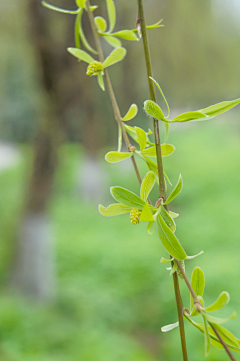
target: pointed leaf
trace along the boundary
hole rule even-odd
[[[172,186],[172,184],[169,178],[165,172],[164,171],[164,176],[170,185]]]
[[[128,213],[130,212],[132,208],[127,206],[123,204],[118,203],[116,204],[112,204],[105,208],[104,206],[100,205],[99,206],[99,211],[102,215],[107,216],[114,216],[123,214]]]
[[[144,108],[147,114],[152,117],[159,120],[165,120],[164,115],[161,109],[154,101],[150,100],[146,100],[144,103]]]
[[[132,119],[137,115],[138,109],[137,105],[136,104],[132,104],[129,109],[125,116],[121,119],[124,121],[127,121]]]
[[[108,15],[110,25],[109,30],[110,34],[112,32],[115,26],[116,20],[116,12],[115,5],[113,0],[106,0]]]
[[[105,90],[105,89],[103,77],[102,72],[100,72],[97,74],[98,78],[98,83],[100,87],[104,92]]]
[[[168,260],[162,257],[160,261],[162,263],[168,263],[172,261],[172,259],[170,259]]]
[[[85,36],[82,26],[82,22],[81,20],[83,11],[82,9],[79,23],[79,35],[81,40],[83,44],[86,49],[94,54],[98,54],[98,52],[92,48],[90,44],[88,42]]]
[[[148,196],[154,185],[155,181],[155,176],[153,172],[151,171],[147,173],[142,182],[140,190],[140,194],[141,198],[145,201],[147,200]]]
[[[100,16],[96,16],[94,19],[94,21],[97,27],[100,32],[105,32],[106,28],[107,28],[107,24],[104,18]]]
[[[204,251],[199,252],[198,254],[191,256],[187,256],[187,259],[193,259],[204,253]],[[169,211],[169,213],[170,213],[170,212]]]
[[[149,78],[154,82],[163,98],[164,101],[167,107],[168,112],[167,119],[170,115],[170,109],[166,98],[160,86],[156,80],[150,76]]]
[[[203,120],[207,119],[207,116],[203,113],[199,111],[195,111],[197,112],[187,112],[180,115],[174,118],[170,121],[168,121],[172,123],[177,122],[183,122],[195,120]]]
[[[214,117],[225,112],[234,107],[240,103],[240,98],[232,101],[227,101],[221,102],[216,104],[200,110],[200,112],[201,112],[212,118],[213,117]]]
[[[143,151],[146,146],[147,142],[147,137],[146,132],[142,129],[140,128],[135,126],[136,133],[138,137],[138,141],[140,148],[141,151]]]
[[[112,187],[110,188],[113,198],[119,202],[124,204],[130,207],[138,209],[143,209],[143,206],[144,208],[146,202],[142,200],[142,199],[132,192],[124,188],[116,186],[117,187]]]
[[[230,299],[230,297],[229,293],[225,291],[226,292],[222,292],[216,301],[211,305],[206,308],[205,307],[205,311],[216,311],[222,308],[226,305],[227,305]]]
[[[204,316],[205,315],[201,315],[203,316],[203,327],[204,331],[205,347],[205,356],[207,356],[209,352],[210,348],[210,338],[209,334],[206,320]]]
[[[187,255],[178,240],[174,234],[168,227],[163,220],[160,214],[158,214],[157,221],[157,226],[160,239],[164,247],[169,254],[173,257],[179,260],[184,260],[187,256]]]
[[[76,17],[74,30],[75,42],[76,48],[79,48],[79,50],[81,46],[80,42],[79,29],[79,25],[81,20],[82,12],[83,14],[83,9],[81,9],[79,13],[78,13]]]
[[[178,327],[179,323],[177,321],[176,323],[167,325],[162,327],[161,326],[161,331],[163,332],[167,332],[177,327]]]
[[[105,156],[105,160],[110,163],[114,163],[119,162],[126,159],[131,157],[133,154],[133,152],[122,152],[110,151],[112,152],[108,152]]]
[[[164,121],[165,129],[164,143],[166,143],[168,139],[169,133],[169,123],[165,122]]]
[[[120,40],[114,37],[109,35],[105,35],[104,38],[111,46],[115,48],[122,47],[122,44]]]
[[[177,218],[179,215],[180,214],[170,211],[169,212],[170,216],[173,218]],[[187,260],[189,257],[188,255]],[[190,256],[190,258],[191,258],[191,257]]]
[[[155,232],[151,231],[151,229],[154,224],[154,220],[153,222],[149,222],[147,229],[147,233],[150,235],[151,235]]]
[[[122,31],[115,32],[111,34],[112,36],[120,38],[127,40],[133,41],[137,41],[139,40],[135,33],[131,30],[120,30]]]
[[[89,54],[82,50],[77,48],[69,48],[67,49],[69,53],[78,58],[78,59],[83,61],[87,63],[90,63],[95,61]]]
[[[173,232],[175,232],[176,228],[175,222],[173,220],[170,215],[163,206],[160,206],[160,214],[166,224],[172,231]]]
[[[174,189],[168,197],[165,203],[163,204],[168,204],[179,194],[182,189],[183,184],[183,180],[181,174],[180,174],[176,187]]]
[[[69,14],[73,14],[77,15],[80,10],[79,9],[75,10],[69,10],[60,8],[47,3],[46,1],[42,1],[41,4],[45,7],[51,10],[62,13]]]
[[[121,152],[122,144],[122,129],[120,123],[118,123],[118,152]]]
[[[236,313],[234,311],[233,314],[227,318],[220,318],[212,316],[207,313],[204,313],[205,318],[207,319],[209,323],[216,324],[222,324],[228,322],[230,320],[235,318],[236,317]]]
[[[77,6],[83,8],[85,7],[85,4],[86,0],[75,0]]]
[[[195,267],[192,273],[191,284],[197,296],[203,296],[205,285],[205,279],[203,271],[199,267]],[[192,313],[194,308],[195,312],[194,303],[191,293],[190,296],[190,313]]]
[[[154,222],[153,216],[148,203],[146,203],[144,207],[140,216],[140,221],[153,222]]]
[[[110,54],[105,60],[103,63],[103,67],[106,68],[120,61],[125,57],[126,53],[126,49],[122,47],[121,47],[113,50]]]
[[[146,26],[147,30],[155,29],[156,28],[162,27],[165,26],[160,23],[164,20],[162,19],[160,20],[156,23],[151,25],[148,25]],[[136,29],[131,30],[136,33],[139,31]]]

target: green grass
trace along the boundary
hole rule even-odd
[[[83,159],[81,148],[76,145],[65,145],[60,152],[60,163],[49,211],[56,235],[56,263],[58,279],[58,300],[52,305],[38,305],[10,293],[5,286],[13,252],[15,232],[24,199],[24,189],[31,156],[29,149],[23,149],[24,158],[19,166],[0,173],[0,226],[1,232],[0,255],[0,273],[3,285],[0,300],[0,328],[1,346],[0,353],[3,361],[69,361],[100,361],[105,360],[118,361],[180,361],[180,342],[177,328],[166,335],[160,332],[161,326],[177,321],[172,281],[164,265],[160,264],[160,258],[167,255],[158,239],[156,229],[153,237],[146,234],[146,224],[132,225],[128,215],[109,218],[101,217],[96,206],[82,203],[76,192],[76,178],[79,159]],[[165,169],[174,185],[181,171],[185,187],[170,209],[180,213],[177,223],[177,234],[188,254],[195,254],[204,249],[202,257],[187,262],[186,269],[189,278],[194,267],[198,265],[204,270],[206,278],[205,300],[209,305],[224,289],[231,294],[231,302],[223,313],[227,316],[234,310],[239,311],[239,281],[240,277],[238,240],[240,231],[239,218],[240,194],[239,190],[240,126],[230,119],[221,120],[182,126],[185,130],[173,129],[169,140],[177,149],[174,155],[164,160]],[[125,173],[123,166],[104,164],[112,185],[121,185],[138,193],[137,182],[129,164]],[[204,360],[204,340],[199,332],[186,323],[187,343],[191,361]],[[226,353],[212,349],[208,360],[227,360]],[[185,307],[189,307],[189,294],[183,282],[180,283]],[[237,319],[225,325],[240,337]],[[111,202],[110,196],[103,205]],[[146,169],[140,163],[141,171]]]

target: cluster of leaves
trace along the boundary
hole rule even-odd
[[[127,189],[117,186],[111,188],[111,194],[117,202],[106,207],[99,205],[99,212],[105,216],[115,216],[130,213],[130,219],[133,224],[137,224],[141,221],[148,222],[147,231],[150,235],[152,227],[156,223],[159,237],[164,248],[170,256],[170,260],[162,259],[162,263],[172,262],[171,273],[180,272],[174,259],[181,261],[182,265],[184,260],[194,258],[202,253],[189,257],[175,234],[176,229],[175,218],[179,215],[169,210],[168,206],[182,190],[183,182],[181,174],[175,187],[166,200],[162,198],[153,206],[149,198],[150,193],[155,183],[159,183],[158,166],[153,159],[156,158],[156,146],[148,137],[153,133],[136,126],[130,126],[124,123],[136,117],[138,110],[136,104],[132,104],[127,113],[121,120],[123,124],[119,124],[118,150],[109,152],[105,156],[106,161],[113,163],[119,162],[136,155],[144,161],[148,169],[140,186],[140,196]],[[85,37],[82,26],[82,19],[83,11],[89,11],[85,0],[76,0],[77,9],[72,11],[61,9],[43,2],[44,6],[56,11],[76,15],[75,30],[76,48],[68,48],[69,52],[79,60],[88,63],[87,76],[97,76],[100,87],[104,90],[103,76],[106,68],[122,60],[126,54],[126,50],[119,39],[134,41],[138,41],[138,29],[113,32],[116,21],[116,12],[113,0],[106,0],[109,28],[107,32],[107,22],[103,17],[99,16],[94,17],[95,24],[99,35],[114,48],[102,63],[87,53],[97,54],[97,51],[92,48]],[[229,302],[229,296],[227,292],[223,292],[214,304],[208,307],[204,308],[203,294],[205,282],[203,272],[197,266],[192,273],[192,286],[202,306],[201,313],[203,324],[197,323],[190,318],[199,314],[194,305],[192,296],[190,296],[190,312],[185,311],[184,315],[187,320],[204,334],[206,355],[208,354],[211,342],[215,347],[222,348],[222,345],[210,325],[216,329],[229,347],[234,350],[240,352],[239,340],[220,325],[235,316],[235,313],[227,319],[222,319],[212,316],[207,312],[219,310]],[[222,102],[197,111],[186,112],[170,120],[170,108],[159,84],[151,78],[159,90],[169,111],[166,117],[158,104],[151,100],[145,100],[144,105],[144,111],[151,117],[165,123],[165,135],[164,142],[161,146],[162,157],[169,156],[175,151],[175,147],[167,142],[169,131],[169,124],[176,122],[197,121],[208,120],[225,112],[240,103],[240,99]],[[122,152],[122,129],[125,129],[138,148],[133,147],[127,152]],[[177,327],[178,323],[162,327],[163,333]],[[160,22],[146,28],[153,29],[162,26]],[[171,184],[168,176],[164,173],[165,185]],[[92,5],[89,10],[94,11],[97,7]],[[81,42],[88,52],[81,49]]]

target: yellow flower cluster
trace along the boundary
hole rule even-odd
[[[90,62],[87,68],[87,70],[86,75],[90,76],[90,77],[94,75],[98,75],[96,74],[104,70],[102,63],[97,61],[95,61],[91,63]]]
[[[139,223],[140,221],[140,216],[142,211],[138,209],[133,208],[130,213],[130,219],[132,223],[133,224],[135,225]]]

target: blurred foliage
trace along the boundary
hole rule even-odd
[[[128,220],[129,215],[107,219],[98,214],[96,205],[83,204],[76,194],[76,179],[79,163],[84,161],[84,153],[79,145],[68,144],[62,147],[59,154],[60,163],[55,185],[55,190],[49,209],[56,233],[57,265],[59,292],[57,302],[47,306],[32,303],[8,292],[5,288],[6,274],[13,252],[11,246],[14,231],[19,215],[23,194],[24,182],[31,169],[32,151],[28,146],[22,147],[22,161],[18,166],[0,173],[1,246],[0,273],[2,282],[0,304],[0,314],[1,360],[6,361],[28,361],[73,360],[154,361],[158,360],[173,361],[179,358],[180,346],[178,330],[174,330],[167,334],[161,334],[160,327],[166,324],[175,322],[177,317],[173,296],[172,279],[160,261],[161,256],[166,256],[156,234],[147,236],[145,223],[134,226]],[[240,277],[238,244],[239,234],[239,173],[237,165],[240,160],[240,127],[238,121],[240,114],[233,111],[231,115],[204,123],[173,125],[169,141],[176,145],[177,151],[171,158],[171,163],[166,157],[163,164],[172,181],[176,182],[180,169],[183,175],[184,185],[183,191],[173,204],[173,210],[180,213],[177,233],[189,255],[204,250],[205,254],[198,258],[197,264],[204,270],[206,277],[206,302],[210,304],[218,293],[225,289],[231,294],[232,300],[226,310],[226,315],[239,308],[239,290],[234,280]],[[104,164],[112,184],[125,185],[126,179],[130,189],[136,191],[138,184],[131,168],[120,164],[112,165]],[[187,342],[192,361],[197,361],[204,358],[203,337],[186,323]],[[208,360],[226,360],[226,353],[212,349]],[[184,305],[189,307],[189,292],[181,282]],[[196,261],[187,261],[186,270],[189,277]],[[239,338],[238,317],[230,326]],[[140,163],[140,170],[145,170],[144,165]]]

